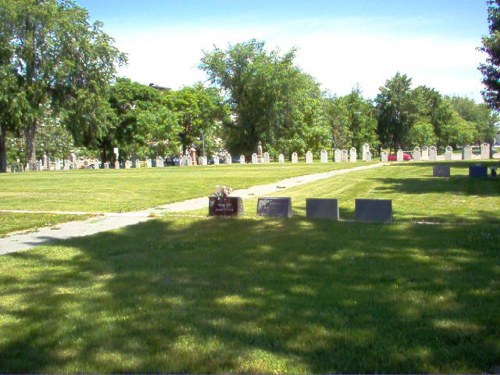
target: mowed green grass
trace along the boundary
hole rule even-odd
[[[0,257],[0,372],[96,372],[279,373],[372,372],[399,373],[461,373],[496,372],[500,363],[499,320],[499,180],[467,178],[467,164],[452,164],[452,179],[432,179],[432,166],[404,164],[349,174],[284,191],[281,195],[292,197],[295,217],[286,221],[256,217],[255,200],[245,201],[246,217],[235,219],[207,218],[206,210],[183,216],[165,216],[135,226]],[[305,219],[306,197],[338,197],[343,218],[352,218],[355,197],[394,198],[395,224],[387,225]],[[414,224],[418,221],[438,222],[431,225]],[[469,209],[457,208],[457,198]]]
[[[65,222],[79,220],[83,220],[90,217],[89,215],[71,215],[28,213],[22,213],[0,212],[0,237],[13,232],[27,230],[35,230],[41,227],[53,226],[53,225]]]
[[[208,195],[214,192],[216,185],[226,185],[236,189],[274,182],[291,177],[365,165],[360,163],[324,164],[317,163],[310,165],[302,164],[280,164],[275,163],[263,165],[226,165],[184,168],[174,167],[163,168],[118,170],[87,170],[52,172],[38,172],[7,174],[0,175],[0,209],[99,212],[124,212],[154,207],[160,205]]]

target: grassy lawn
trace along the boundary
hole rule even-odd
[[[70,215],[27,213],[10,213],[0,212],[0,237],[13,232],[25,230],[35,230],[41,227],[46,227],[65,222],[76,220],[82,220],[87,219],[90,215]]]
[[[0,257],[0,373],[67,372],[310,373],[342,372],[457,373],[495,372],[500,364],[499,264],[500,180],[469,180],[465,163],[452,164],[452,179],[432,179],[432,166],[407,164],[341,176],[280,193],[293,199],[295,216],[288,220],[275,220],[255,217],[255,200],[245,201],[246,218],[220,219],[206,218],[206,209],[191,216],[169,216],[126,228]],[[387,225],[305,220],[306,197],[339,197],[342,217],[352,218],[355,197],[394,198],[395,224]],[[419,225],[413,221],[434,221],[437,225]]]
[[[170,167],[166,168],[115,170],[87,170],[52,172],[38,172],[7,174],[0,175],[0,209],[100,212],[123,212],[143,209],[196,197],[207,196],[214,191],[216,185],[228,185],[236,189],[274,182],[291,177],[365,165],[361,163],[324,164],[316,163],[311,165],[301,164],[272,164],[264,165],[227,165],[187,168]]]

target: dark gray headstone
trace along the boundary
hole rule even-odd
[[[472,165],[474,166],[469,166],[469,177],[480,178],[484,178],[488,177],[488,174],[487,167],[482,165]]]
[[[356,221],[369,222],[373,222],[392,223],[392,200],[376,199],[355,199],[355,215]]]
[[[258,216],[280,217],[285,217],[287,218],[292,217],[291,198],[289,197],[263,197],[258,198],[257,211]]]
[[[306,208],[307,218],[311,219],[320,218],[328,219],[339,220],[339,216],[338,199],[326,199],[312,198],[310,199],[306,199]]]
[[[227,197],[225,198],[209,197],[209,216],[242,216],[244,212],[242,197]]]
[[[450,177],[450,166],[448,165],[435,165],[433,168],[433,176],[436,177]]]

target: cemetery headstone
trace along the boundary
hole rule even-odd
[[[453,158],[453,148],[451,146],[447,146],[445,150],[445,160],[447,161],[451,161]]]
[[[413,153],[413,160],[416,161],[421,161],[421,150],[418,146],[414,148]]]
[[[422,151],[421,159],[424,160],[429,160],[429,147],[427,146],[423,146]]]
[[[463,149],[462,152],[462,156],[463,160],[472,160],[472,147],[470,145],[466,145]]]
[[[253,153],[252,156],[252,164],[257,164],[258,162],[258,158],[256,153]]]
[[[433,170],[433,176],[436,177],[450,177],[450,166],[448,165],[434,165]]]
[[[232,163],[232,159],[231,154],[227,153],[225,157],[225,161],[224,161],[226,165],[231,165]]]
[[[194,161],[193,161],[191,156],[189,153],[188,155],[184,157],[185,163],[185,165],[190,167],[194,165]]]
[[[71,165],[72,169],[77,169],[77,160],[76,155],[75,153],[71,153],[70,158],[71,156]]]
[[[481,159],[485,160],[490,158],[490,144],[486,143],[482,143],[484,144],[481,144]]]
[[[259,141],[257,149],[257,161],[258,163],[262,163],[263,161],[263,154],[262,143]]]
[[[265,152],[263,158],[263,163],[270,163],[270,156],[268,152]]]
[[[482,165],[471,165],[473,166],[469,166],[469,177],[476,178],[487,178],[488,176],[487,167]]]
[[[355,217],[356,221],[365,222],[371,222],[392,223],[392,200],[380,199],[355,199]]]
[[[285,163],[285,158],[283,154],[280,154],[279,157],[279,163],[281,164]]]
[[[257,204],[257,213],[259,216],[278,217],[283,217],[288,218],[292,217],[291,198],[289,197],[259,197]]]
[[[141,168],[141,161],[139,159],[135,159],[134,162],[134,167],[137,168]]]
[[[335,163],[339,163],[342,162],[342,151],[339,149],[335,149],[334,155],[334,159]]]
[[[151,168],[152,166],[152,161],[151,159],[147,159],[146,162],[146,166],[147,168]]]
[[[404,154],[402,150],[400,149],[399,148],[396,155],[397,159],[397,162],[403,162],[404,160]]]
[[[199,159],[198,163],[203,166],[207,166],[208,164],[207,157],[203,156],[200,156]]]
[[[298,163],[298,156],[296,152],[293,152],[292,154],[292,158],[291,162],[294,163]]]
[[[326,199],[314,198],[306,199],[306,212],[307,218],[312,219],[320,218],[323,219],[328,219],[339,220],[339,214],[338,199]]]
[[[159,168],[163,168],[164,166],[164,161],[163,157],[159,156],[156,159],[156,167]]]
[[[120,164],[118,160],[116,161],[115,162],[115,169],[120,169]]]
[[[437,159],[437,148],[435,146],[431,146],[429,150],[429,160],[434,161],[438,160]]]
[[[244,155],[240,155],[240,164],[245,164],[245,156]]]
[[[214,165],[218,165],[220,164],[220,160],[218,156],[216,154],[213,158],[214,162]]]
[[[350,150],[349,156],[350,160],[350,162],[356,162],[357,160],[357,153],[356,148],[352,147]]]
[[[321,152],[321,163],[328,163],[328,151],[327,151],[324,149],[322,149]]]
[[[308,164],[312,164],[313,162],[313,155],[311,151],[307,151],[306,156],[306,163]]]
[[[370,148],[369,144],[365,143],[364,145],[363,143],[362,150],[362,160],[365,161],[366,161],[366,155],[369,151],[370,153]]]
[[[55,163],[54,168],[56,171],[60,171],[61,169],[61,164],[62,164],[60,159],[56,159]]]
[[[381,154],[381,162],[388,162],[388,153],[387,151],[383,151]]]
[[[349,160],[349,154],[348,150],[342,150],[342,162],[348,162]]]
[[[110,163],[109,162],[105,162],[104,165],[104,169],[109,169],[110,167]]]
[[[213,197],[209,197],[209,216],[242,216],[244,213],[243,201],[241,197],[227,197],[223,198]]]
[[[125,169],[130,169],[132,165],[132,162],[128,160],[126,160],[125,165]]]
[[[367,151],[365,154],[365,161],[367,162],[371,162],[372,160],[372,155],[370,151]]]

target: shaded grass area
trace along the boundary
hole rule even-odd
[[[480,222],[465,226],[400,224],[394,225],[375,225],[310,221],[296,217],[286,221],[249,218],[236,220],[173,218],[154,220],[121,230],[0,257],[0,372],[165,372],[212,373],[235,372],[270,373],[375,372],[408,373],[437,372],[455,373],[488,372],[499,364],[498,249],[500,238],[498,226]]]
[[[351,168],[362,165],[345,163],[341,164],[274,164],[256,165],[228,165],[182,168],[177,167],[121,170],[87,170],[52,172],[38,172],[7,174],[0,175],[0,209],[18,209],[62,211],[105,212],[123,212],[137,210],[212,194],[216,185],[227,185],[236,189],[274,182],[291,177],[340,169]]]
[[[80,220],[84,220],[92,216],[90,215],[63,215],[57,214],[23,213],[12,213],[0,212],[0,236],[2,236],[13,232],[27,230],[35,230],[42,227],[46,227],[65,222]]]

